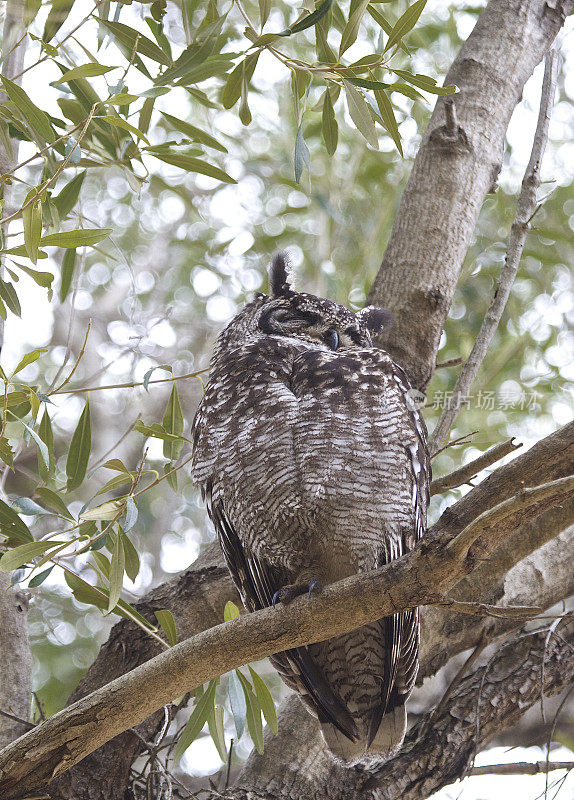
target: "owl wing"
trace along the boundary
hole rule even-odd
[[[224,509],[223,501],[212,502],[212,484],[207,484],[205,495],[208,512],[217,532],[227,566],[248,610],[255,611],[272,605],[275,592],[285,584],[275,569],[264,560],[247,551],[240,540]],[[351,715],[327,683],[323,674],[313,660],[305,646],[288,650],[271,657],[272,663],[288,685],[297,690],[309,709],[322,721],[334,724],[344,735],[353,740],[357,738],[356,727]]]

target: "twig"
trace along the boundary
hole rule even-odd
[[[472,461],[447,475],[436,479],[432,481],[430,489],[431,495],[439,494],[467,483],[481,471],[495,463],[510,453],[522,447],[522,443],[514,444],[514,437],[507,441],[497,444]]]
[[[459,375],[451,398],[444,410],[429,440],[429,447],[432,454],[440,448],[457,417],[462,403],[475,379],[502,316],[515,278],[532,217],[537,208],[536,191],[540,184],[540,166],[547,142],[549,121],[556,90],[557,72],[557,52],[551,49],[546,57],[539,115],[531,154],[518,199],[515,218],[511,228],[505,264],[501,272],[494,298],[486,314],[471,352]]]
[[[437,362],[434,369],[439,369],[451,367],[460,365],[463,361],[463,357],[455,357],[441,362]]]
[[[70,381],[74,374],[85,352],[89,335],[91,329],[92,321],[93,320],[89,319],[83,344],[77,359],[70,373],[69,374],[55,392],[53,392],[54,394],[60,392],[66,384]]]
[[[109,385],[84,387],[62,390],[60,387],[57,391],[50,392],[50,395],[63,394],[75,394],[98,391],[113,389],[133,388],[139,386],[144,386],[144,381],[138,382],[129,382]],[[155,379],[148,381],[148,385],[153,384],[176,381],[185,379],[198,377],[202,374],[208,372],[210,368],[206,368],[195,372],[189,373],[178,376],[173,376]]]
[[[469,776],[490,775],[533,775],[550,772],[556,770],[570,770],[574,769],[574,762],[569,761],[563,762],[554,762],[540,761],[538,762],[520,762],[504,764],[497,764],[472,767],[468,773]]]
[[[457,612],[475,616],[489,616],[502,619],[514,619],[524,621],[537,617],[542,613],[544,609],[538,606],[497,606],[485,603],[475,602],[465,602],[447,598],[444,600],[438,601],[432,604],[440,607]]]
[[[466,444],[469,444],[472,436],[473,436],[480,431],[475,430],[463,435],[449,442],[445,445],[432,454],[432,459],[436,458],[440,453],[454,446]]]
[[[0,715],[18,723],[28,728],[28,729],[32,729],[37,726],[35,724],[28,721],[12,714],[1,709],[0,710]]]

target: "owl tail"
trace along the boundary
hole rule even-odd
[[[370,743],[363,738],[353,742],[343,734],[333,725],[329,723],[322,723],[321,728],[326,744],[334,758],[345,766],[350,767],[359,764],[366,766],[383,763],[395,755],[401,747],[406,731],[406,710],[405,705],[401,704],[394,707],[390,712],[383,715]]]

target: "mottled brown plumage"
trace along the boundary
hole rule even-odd
[[[387,353],[372,346],[372,338],[389,320],[388,312],[370,307],[355,314],[339,304],[290,289],[283,255],[278,255],[271,266],[269,295],[258,295],[231,322],[219,337],[205,394],[194,421],[193,477],[202,489],[228,565],[248,610],[270,606],[282,588],[289,585],[328,584],[354,573],[374,569],[410,550],[424,533],[429,494],[430,468],[424,423],[409,394],[408,379]],[[419,624],[417,610],[386,618],[334,639],[278,654],[271,659],[286,683],[298,692],[307,708],[319,718],[325,740],[334,756],[348,764],[378,762],[391,756],[401,745],[406,724],[405,703],[414,686],[418,665]]]

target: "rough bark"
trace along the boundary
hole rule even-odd
[[[32,680],[32,661],[27,630],[28,598],[24,592],[15,590],[10,586],[10,575],[0,573],[0,710],[27,721],[30,715]],[[8,0],[5,10],[5,18],[2,35],[2,51],[8,54],[2,66],[2,75],[12,78],[22,70],[25,52],[25,41],[16,46],[25,31],[22,22],[24,6],[20,0]],[[0,714],[0,749],[28,729],[26,725]],[[0,172],[4,173],[13,167],[18,154],[18,144],[16,140],[3,142],[0,138]],[[10,187],[1,184],[0,195],[7,205],[10,201]],[[0,318],[0,351],[4,341],[4,322]]]
[[[395,323],[383,336],[381,343],[406,369],[415,384],[422,389],[429,383],[435,363],[437,348],[461,269],[484,198],[494,187],[501,163],[506,130],[525,83],[544,56],[573,6],[571,0],[552,2],[541,0],[490,0],[446,76],[445,84],[455,83],[461,91],[454,96],[458,126],[453,130],[446,122],[444,97],[439,99],[420,147],[397,214],[380,270],[369,294],[368,301],[389,307],[394,313]]]
[[[150,713],[194,686],[242,663],[288,647],[331,636],[387,614],[393,610],[435,600],[495,549],[501,538],[552,503],[553,494],[543,501],[521,496],[518,504],[512,503],[508,514],[493,521],[469,550],[465,547],[461,550],[451,547],[485,509],[503,508],[514,488],[528,482],[530,476],[537,482],[546,475],[556,476],[571,470],[574,441],[572,424],[542,441],[507,465],[503,466],[447,511],[430,533],[429,540],[407,556],[368,576],[354,576],[329,587],[312,603],[299,600],[285,608],[263,610],[204,633],[161,655],[44,723],[41,730],[31,732],[0,753],[0,784],[6,798],[19,797],[28,789],[41,787],[48,777],[71,765],[112,736],[141,721]],[[35,756],[22,759],[23,754],[32,751]]]

